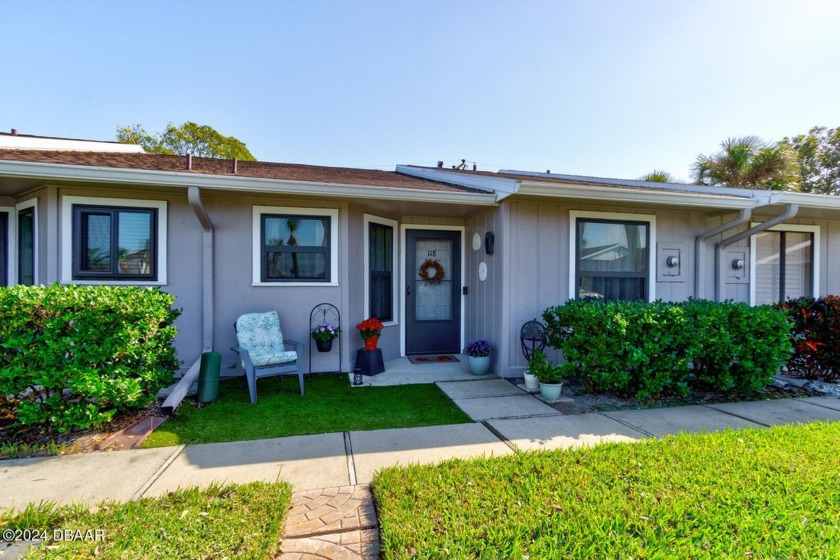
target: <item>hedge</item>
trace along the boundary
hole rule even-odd
[[[757,390],[768,385],[792,352],[786,315],[768,306],[751,307],[743,303],[690,300],[684,303],[569,300],[565,305],[549,308],[543,313],[549,345],[562,351],[566,360],[562,365],[564,376],[580,379],[591,392],[610,392],[645,399],[671,394],[685,394],[694,386],[722,390],[737,389],[745,391]]]
[[[48,286],[17,286],[0,289],[0,416],[13,420],[13,425],[49,424],[61,432],[89,427],[109,421],[115,413],[149,404],[160,388],[170,383],[179,364],[172,343],[177,330],[172,324],[181,312],[171,308],[175,297],[156,289],[132,287],[54,285]]]
[[[788,375],[810,379],[840,380],[840,297],[830,295],[818,299],[807,297],[792,299],[776,305],[776,308],[786,312],[792,325],[792,339],[796,352],[787,363]]]

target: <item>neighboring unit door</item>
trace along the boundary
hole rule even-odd
[[[408,229],[406,233],[406,248],[405,347],[407,355],[441,353],[459,353],[461,344],[461,233],[456,231],[422,230]]]

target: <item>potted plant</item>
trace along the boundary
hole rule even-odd
[[[550,401],[559,399],[562,391],[562,370],[559,365],[550,363],[543,352],[536,350],[532,356],[532,358],[529,362],[530,373],[538,377],[540,392],[543,398]]]
[[[490,364],[490,354],[491,348],[488,340],[478,339],[468,344],[465,353],[468,357],[468,363],[470,371],[473,375],[484,375],[488,372]]]
[[[535,390],[539,388],[539,380],[533,372],[536,367],[536,364],[541,354],[543,361],[545,357],[540,350],[534,350],[528,360],[528,367],[524,372],[525,388],[531,390]]]
[[[364,341],[366,351],[367,350],[375,350],[377,347],[377,343],[382,330],[384,327],[381,321],[377,318],[371,317],[356,325],[356,327]]]
[[[332,347],[333,340],[339,336],[340,329],[333,326],[329,323],[325,321],[310,331],[311,337],[316,343],[317,350],[320,352],[329,352]]]

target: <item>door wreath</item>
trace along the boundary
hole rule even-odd
[[[439,261],[431,259],[426,259],[420,267],[419,270],[419,275],[422,280],[426,282],[435,283],[441,282],[445,276],[445,272],[444,268]]]

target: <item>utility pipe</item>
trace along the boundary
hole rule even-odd
[[[213,226],[208,214],[202,203],[199,187],[189,186],[187,193],[189,203],[203,229],[202,258],[202,299],[203,303],[202,324],[203,339],[202,344],[202,353],[212,351],[214,334],[214,280],[213,276],[214,262]],[[193,364],[175,386],[162,405],[164,412],[170,413],[174,411],[186,396],[190,386],[197,380],[200,370],[200,355],[197,361]]]
[[[739,216],[735,219],[720,225],[698,235],[695,241],[695,293],[698,298],[702,298],[705,294],[705,280],[703,272],[704,270],[703,264],[705,260],[705,241],[709,238],[731,229],[747,221],[751,218],[752,212],[752,208],[745,208],[740,210]]]
[[[794,203],[787,204],[783,213],[767,221],[722,240],[715,245],[715,264],[716,272],[715,295],[716,301],[723,301],[723,297],[725,289],[725,281],[722,263],[722,253],[724,248],[737,242],[750,237],[755,234],[766,230],[795,217],[798,211],[799,205]]]

